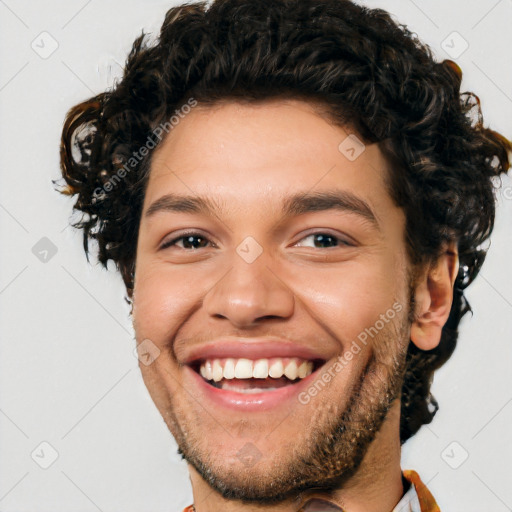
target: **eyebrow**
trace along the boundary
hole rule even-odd
[[[379,228],[379,224],[376,216],[367,202],[350,192],[341,190],[313,192],[301,192],[285,198],[282,209],[282,214],[286,217],[298,216],[306,213],[330,210],[335,210],[354,213],[366,219]],[[163,196],[152,203],[147,209],[144,216],[150,217],[159,212],[177,212],[200,213],[215,216],[222,208],[212,198],[201,196],[180,195],[171,193]]]

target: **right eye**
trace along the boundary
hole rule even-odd
[[[205,247],[205,244],[209,243],[209,240],[201,234],[196,232],[189,232],[181,235],[165,242],[161,245],[160,249],[166,249],[173,246],[177,246],[185,250],[197,250],[201,248]],[[182,245],[178,244],[182,241]]]

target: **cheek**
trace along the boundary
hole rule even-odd
[[[149,366],[140,362],[139,367],[146,386],[155,404],[165,419],[169,410],[173,408],[171,397],[177,394],[181,386],[181,377],[178,364],[173,354],[170,343],[179,328],[190,314],[191,307],[188,298],[190,294],[183,291],[189,289],[189,283],[186,272],[170,272],[160,265],[146,264],[143,262],[137,263],[132,316],[137,343],[142,344],[149,340],[158,348],[158,356]]]
[[[301,272],[289,273],[287,281],[299,300],[298,307],[302,303],[317,322],[328,328],[343,344],[349,343],[367,328],[372,326],[398,302],[401,306],[405,299],[402,276],[392,270],[397,267],[390,261],[366,261],[347,262],[338,267],[321,270],[303,268]]]
[[[179,324],[197,301],[199,288],[194,285],[194,275],[197,280],[197,274],[184,271],[172,271],[164,268],[160,265],[141,265],[137,268],[133,301],[133,318],[137,339],[151,338],[156,344],[161,344],[168,340],[173,331],[175,326]]]

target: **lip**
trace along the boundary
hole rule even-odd
[[[278,357],[294,357],[302,359],[316,361],[321,360],[324,362],[332,356],[332,354],[323,354],[312,349],[312,348],[289,341],[276,338],[219,338],[189,349],[187,351],[186,357],[182,359],[182,364],[189,365],[197,364],[200,360],[211,359],[235,358],[233,359],[245,358],[254,360],[258,359]]]
[[[317,377],[323,366],[323,365],[308,376],[296,383],[272,390],[259,393],[246,394],[230,390],[219,389],[211,385],[193,369],[190,366],[186,365],[182,368],[185,374],[184,382],[189,381],[193,389],[197,389],[201,398],[208,404],[238,412],[259,412],[271,410],[277,407],[283,407],[293,401],[300,405],[298,396],[302,392],[306,390]]]
[[[302,342],[297,342],[275,337],[245,338],[223,337],[211,340],[207,342],[186,348],[186,353],[179,358],[184,376],[184,382],[191,386],[189,389],[197,389],[200,400],[204,400],[205,405],[211,405],[237,412],[262,411],[267,411],[277,407],[289,405],[294,401],[299,404],[299,394],[308,388],[317,377],[323,366],[337,354],[314,349]],[[200,362],[207,359],[242,358],[254,360],[276,358],[298,358],[315,362],[316,368],[310,375],[292,384],[260,393],[241,393],[236,391],[217,388],[211,385],[200,375],[198,370]]]

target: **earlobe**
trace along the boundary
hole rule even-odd
[[[443,327],[448,319],[453,299],[453,286],[458,273],[459,266],[458,253],[455,243],[451,243],[442,254],[437,261],[430,266],[418,282],[415,291],[415,319],[411,326],[411,341],[419,348],[423,350],[431,350],[439,344]]]

